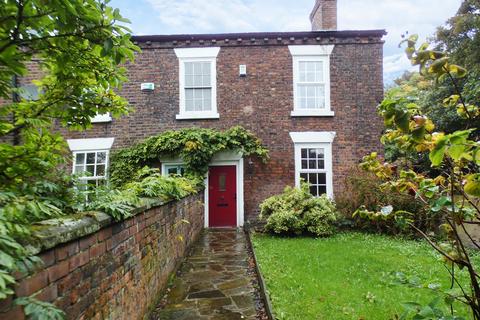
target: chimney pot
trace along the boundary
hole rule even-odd
[[[337,30],[337,0],[317,0],[310,16],[310,20],[312,25],[312,31],[331,30]]]

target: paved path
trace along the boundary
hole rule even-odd
[[[172,319],[179,320],[201,319],[209,320],[226,319],[230,320],[241,319],[255,319],[256,315],[253,282],[255,276],[248,273],[248,265],[247,240],[244,231],[227,230],[229,231],[204,231],[198,242],[194,245],[192,253],[181,266],[180,271],[171,289],[166,298],[165,308],[155,311],[153,319],[168,320]]]

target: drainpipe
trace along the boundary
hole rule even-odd
[[[13,145],[19,145],[20,143],[20,137],[19,133],[15,131],[14,133],[13,131]],[[12,77],[12,85],[15,89],[19,88],[18,83],[18,77],[15,73]],[[20,101],[20,97],[19,95],[15,90],[12,94],[12,102],[15,103],[21,102]],[[16,114],[12,113],[12,122],[15,123],[15,115]]]

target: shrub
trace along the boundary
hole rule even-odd
[[[164,176],[155,168],[144,167],[137,173],[132,182],[125,184],[122,189],[130,191],[140,197],[159,198],[165,201],[174,199],[178,200],[186,196],[197,192],[197,186],[202,185],[202,181],[195,177],[168,176]]]
[[[437,225],[428,219],[421,203],[417,201],[413,195],[398,192],[394,190],[382,188],[383,181],[374,174],[363,170],[361,168],[353,167],[347,173],[344,183],[344,188],[342,192],[337,195],[335,199],[336,205],[344,224],[354,228],[363,230],[389,234],[393,234],[418,235],[410,228],[405,228],[405,226],[391,219],[379,220],[372,221],[353,215],[358,208],[364,208],[370,211],[379,211],[387,203],[391,205],[395,211],[404,211],[412,214],[408,217],[412,219],[415,226],[424,231],[433,231]]]
[[[260,220],[266,221],[265,230],[271,232],[278,234],[293,234],[298,235],[307,233],[322,237],[332,235],[335,229],[334,224],[336,220],[336,211],[334,203],[328,199],[326,195],[316,198],[310,194],[308,184],[302,183],[301,188],[294,188],[287,186],[282,194],[273,196],[265,200],[260,206],[261,211],[260,216]]]
[[[158,169],[145,167],[138,171],[131,181],[120,188],[113,188],[110,186],[104,186],[85,191],[78,190],[76,211],[92,211],[97,210],[102,211],[112,216],[115,220],[119,221],[127,218],[132,215],[132,210],[141,204],[140,198],[157,198],[165,201],[182,199],[190,194],[196,193],[201,182],[192,177],[188,179],[178,176],[172,176],[166,177],[161,175]]]

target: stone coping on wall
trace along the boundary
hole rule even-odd
[[[24,244],[30,254],[36,255],[42,252],[55,247],[60,244],[65,243],[92,234],[105,227],[122,221],[117,221],[109,215],[103,212],[97,211],[88,211],[62,217],[41,221],[32,225],[32,237]],[[132,210],[132,214],[124,219],[131,218],[138,214],[146,211],[152,208],[162,206],[168,203],[177,200],[170,200],[166,201],[158,199],[146,198],[142,198],[140,205]]]
[[[204,196],[203,190],[178,200],[164,201],[152,199],[143,200],[140,206],[134,209],[129,216],[119,221],[102,212],[85,212],[41,222],[32,227],[33,239],[23,245],[33,254],[37,254],[44,263],[27,275],[21,272],[14,274],[18,281],[14,294],[9,299],[0,300],[0,319],[26,319],[22,307],[14,305],[13,298],[32,296],[41,301],[52,303],[65,312],[68,319],[144,319],[149,313],[150,308],[157,304],[165,289],[169,279],[185,255],[186,251],[197,238],[203,228]]]

